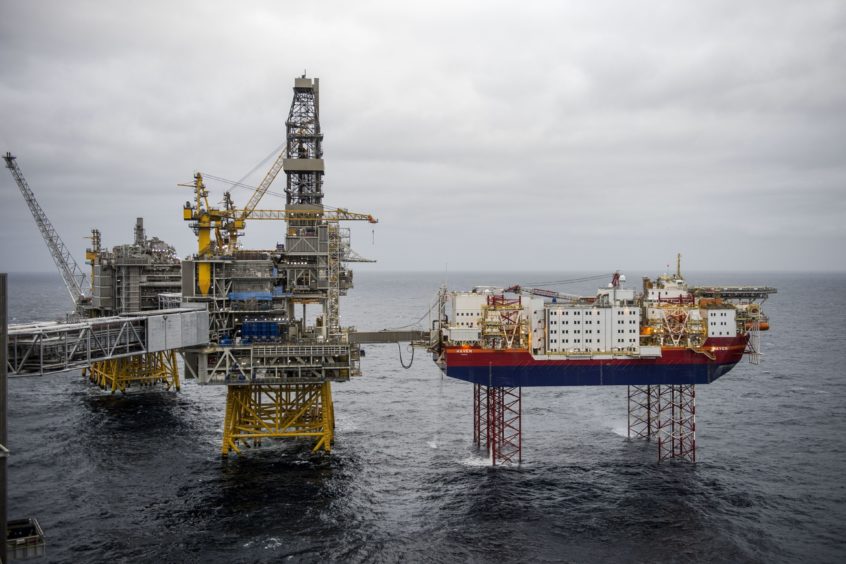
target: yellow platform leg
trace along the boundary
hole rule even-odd
[[[173,388],[178,391],[180,387],[180,381],[175,351],[162,351],[155,353],[147,353],[130,357],[107,360],[94,363],[83,371],[83,376],[87,376],[91,382],[112,392],[118,391],[125,392],[132,384],[145,385],[163,385],[167,389]]]
[[[329,453],[334,437],[334,414],[330,381],[321,384],[253,385],[232,385],[228,387],[221,455],[226,456],[233,451],[240,454],[240,447],[258,446],[263,438],[310,438],[317,439],[312,451],[324,450]]]

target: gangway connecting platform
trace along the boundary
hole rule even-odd
[[[68,323],[50,322],[8,325],[7,366],[9,373],[16,375],[43,375],[85,368],[99,362],[201,345],[208,343],[208,312],[204,309],[182,307],[171,309],[149,311],[118,316],[84,319]]]

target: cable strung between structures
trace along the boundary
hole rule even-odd
[[[216,176],[209,173],[204,172],[203,175],[205,179],[209,180],[213,180],[228,184],[234,188],[242,188],[242,189],[254,192],[257,188],[253,186],[246,184],[234,181],[221,177]],[[284,195],[280,193],[268,190],[266,193],[275,196],[280,197],[284,197]]]
[[[252,191],[256,191],[256,187],[243,183],[246,179],[257,171],[260,167],[264,165],[273,157],[279,154],[281,150],[285,148],[287,144],[287,141],[285,141],[266,156],[263,160],[258,163],[238,181],[233,181],[206,173],[203,173],[204,177],[229,184],[236,188],[241,188]],[[268,191],[267,193],[279,197],[284,197],[283,195],[275,192]]]
[[[437,309],[438,303],[438,299],[432,303],[427,311],[426,311],[415,321],[406,325],[395,327],[388,328],[387,330],[391,331],[395,331],[406,328],[418,326],[421,321],[434,310]]]
[[[400,362],[401,366],[405,369],[409,369],[412,365],[414,360],[414,350],[415,350],[413,345],[411,345],[411,357],[407,366],[403,361],[402,355],[401,346],[399,342],[397,342],[399,357]]]
[[[242,183],[262,166],[266,164],[272,157],[279,154],[281,150],[287,146],[287,140],[277,147],[270,153],[261,161],[257,164],[236,183],[236,185],[243,185]]]

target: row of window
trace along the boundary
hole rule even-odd
[[[621,343],[628,342],[633,343],[637,342],[637,339],[631,338],[618,338],[615,342]],[[572,339],[564,338],[560,341],[563,343],[573,342],[574,343],[579,343],[582,341],[577,338]],[[559,341],[556,338],[550,339],[550,343],[556,343]],[[584,341],[588,343],[595,342],[593,340],[589,338]],[[604,340],[600,339],[595,339],[596,343],[600,343]]]
[[[561,350],[556,352],[578,352],[580,353],[585,352],[610,352],[598,347],[581,347],[581,346],[577,348],[570,348],[566,350]],[[612,347],[611,352],[632,352],[632,353],[637,351],[636,347],[624,346],[618,347]]]
[[[627,321],[629,325],[634,325],[639,322],[635,319],[630,320],[618,320],[618,324],[626,324]],[[549,325],[558,325],[559,323],[557,320],[551,320]],[[569,325],[570,321],[568,320],[563,320],[559,324],[565,325]],[[586,320],[583,322],[587,325],[588,324],[593,324],[594,322],[593,320]],[[581,320],[573,320],[573,324],[581,324]],[[595,323],[598,325],[601,324],[601,320],[596,320]]]
[[[574,316],[583,315],[604,315],[606,310],[559,310],[551,309],[550,311],[551,315],[570,315],[571,311]],[[640,310],[616,310],[617,315],[636,315]]]
[[[582,340],[578,339],[562,339],[560,344],[580,344]],[[617,344],[626,343],[637,343],[636,339],[617,339]],[[551,339],[551,344],[557,344],[559,340],[555,339]],[[593,343],[593,339],[585,339],[585,343]],[[597,339],[595,343],[601,343],[601,340]]]
[[[618,329],[617,332],[618,334],[622,334],[626,333],[626,329]],[[592,329],[587,329],[583,331],[586,334],[590,334],[594,332]],[[571,330],[567,329],[568,330],[561,330],[561,334],[569,334]],[[573,332],[575,334],[581,334],[582,330],[578,329],[574,329]],[[550,331],[550,334],[558,334],[558,329],[554,329]],[[633,334],[637,332],[635,329],[629,329],[628,333]],[[600,334],[603,332],[599,330],[596,330],[595,333]]]

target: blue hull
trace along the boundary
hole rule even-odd
[[[478,384],[499,387],[577,386],[630,385],[672,385],[709,384],[728,372],[734,367],[737,363],[725,364],[705,363],[691,364],[592,364],[580,366],[574,363],[565,367],[536,365],[528,366],[467,366],[447,367],[445,374],[450,377]]]

